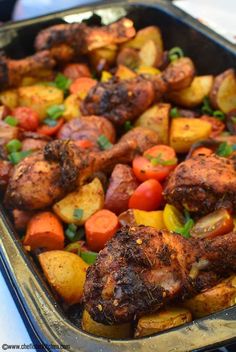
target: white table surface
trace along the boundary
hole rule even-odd
[[[230,40],[236,42],[236,27],[235,22],[236,4],[236,0],[176,0],[174,3],[187,12],[188,12],[196,18],[199,18],[221,34],[226,36]],[[0,350],[2,350],[2,344],[16,345],[29,344],[32,342],[10,293],[1,272],[1,263],[0,265]]]

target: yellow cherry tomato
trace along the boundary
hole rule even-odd
[[[184,225],[184,217],[178,209],[172,205],[168,204],[166,204],[166,205],[163,212],[163,217],[166,228],[170,231],[175,231],[178,229],[183,227]]]

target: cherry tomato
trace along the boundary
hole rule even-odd
[[[223,122],[216,118],[211,116],[206,115],[202,115],[200,119],[201,119],[208,122],[212,125],[212,131],[210,135],[210,137],[214,137],[218,136],[223,132],[225,128],[225,124]]]
[[[176,154],[174,149],[168,146],[164,145],[159,145],[151,148],[146,151],[143,156],[137,156],[133,161],[133,170],[135,175],[140,181],[144,181],[150,179],[155,179],[161,181],[165,179],[169,174],[177,165],[177,161]]]
[[[91,77],[91,74],[89,69],[87,65],[83,64],[73,63],[72,64],[68,64],[65,68],[63,72],[63,74],[67,77],[72,80],[74,80],[81,77]]]
[[[36,131],[39,125],[39,116],[37,112],[28,107],[18,107],[13,110],[12,114],[19,122],[19,126],[24,129],[28,131]]]
[[[225,209],[222,208],[215,211],[203,217],[199,220],[196,223],[190,231],[190,232],[193,237],[202,238],[206,238],[204,237],[211,238],[226,234],[233,230],[234,226],[234,222],[232,217],[229,212]]]
[[[162,199],[162,187],[158,181],[154,179],[149,179],[138,186],[134,192],[131,196],[129,200],[129,208],[150,211],[158,209],[161,203]]]
[[[38,133],[41,134],[48,136],[54,135],[59,131],[62,126],[64,122],[64,119],[62,118],[58,120],[57,119],[57,124],[55,126],[51,126],[44,124],[40,126],[37,130]]]

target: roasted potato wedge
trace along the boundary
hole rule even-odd
[[[104,207],[109,210],[117,214],[120,214],[128,209],[128,205],[129,199],[133,192],[138,187],[139,183],[135,177],[131,167],[127,165],[117,164],[112,172],[108,188],[106,194]]]
[[[81,116],[80,107],[80,103],[81,101],[79,97],[75,94],[71,94],[65,99],[64,104],[65,110],[63,114],[64,119],[68,121],[74,118],[79,117]]]
[[[133,71],[127,67],[122,65],[119,65],[117,70],[115,74],[115,76],[120,78],[122,80],[126,80],[131,79],[137,76],[137,74]]]
[[[10,90],[2,91],[0,94],[0,100],[1,104],[2,104],[12,109],[18,106],[18,94],[17,90],[12,89]]]
[[[138,51],[132,48],[122,48],[117,57],[117,64],[125,66],[131,69],[135,69],[139,67],[140,63],[140,59]]]
[[[206,139],[211,135],[212,127],[210,123],[201,119],[187,118],[176,118],[172,120],[170,132],[170,145],[174,148],[177,153],[183,153],[188,152],[192,145],[198,141]]]
[[[144,211],[136,209],[130,209],[120,214],[118,218],[121,225],[124,226],[129,225],[127,226],[132,226],[141,225],[150,226],[156,228],[157,230],[166,229],[166,228],[163,217],[163,211]]]
[[[143,46],[140,51],[139,53],[140,63],[141,65],[149,67],[158,67],[160,64],[162,60],[163,50],[160,46],[156,44],[154,40],[148,40]]]
[[[58,202],[54,204],[53,209],[56,214],[66,223],[73,223],[77,225],[83,225],[87,219],[97,211],[103,208],[104,200],[104,193],[103,188],[101,182],[97,177],[91,182],[83,186],[77,191],[70,193],[64,198]],[[82,209],[82,215],[79,219],[73,215],[76,209]]]
[[[158,135],[160,144],[168,144],[169,136],[169,115],[171,107],[171,105],[166,103],[160,103],[154,105],[143,113],[138,119],[135,124],[135,126],[139,126],[148,128],[154,130]]]
[[[174,91],[168,94],[168,99],[177,104],[184,107],[189,108],[195,107],[203,102],[204,97],[208,96],[211,90],[213,83],[213,76],[209,75],[205,76],[198,76],[194,78],[190,86],[182,90],[176,91]]]
[[[53,105],[58,105],[63,103],[63,91],[55,87],[42,85],[32,85],[34,86],[21,87],[18,89],[19,99],[19,106],[25,106],[30,107],[34,110],[39,114],[41,121],[46,117],[46,112],[49,107]]]
[[[64,301],[68,304],[72,304],[79,303],[81,299],[86,276],[86,271],[89,265],[83,261],[79,256],[73,253],[67,251],[57,250],[40,253],[38,257],[44,274],[49,284]]]
[[[160,51],[163,51],[163,45],[162,36],[159,28],[155,26],[150,26],[143,29],[139,30],[134,38],[128,41],[121,46],[124,48],[132,48],[136,49],[141,50],[146,43],[150,40],[151,40],[158,46]]]
[[[155,333],[187,323],[192,321],[192,317],[191,313],[188,309],[176,307],[169,307],[164,310],[141,317],[138,321],[137,326],[135,330],[135,337],[141,337],[151,335]]]
[[[214,81],[213,86],[210,93],[210,101],[212,105],[215,109],[219,109],[223,111],[225,113],[227,113],[236,108],[236,77],[235,72],[233,69],[229,69],[216,77]]]
[[[116,325],[105,325],[94,321],[86,310],[84,310],[82,317],[82,329],[87,332],[94,335],[102,337],[111,338],[121,339],[122,338],[128,338],[132,336],[132,332],[131,323],[127,323]]]
[[[197,295],[194,297],[183,302],[183,306],[189,309],[192,313],[194,318],[200,318],[234,305],[236,302],[236,276],[234,275],[224,280],[217,285],[210,289]]]

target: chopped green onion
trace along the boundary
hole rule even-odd
[[[130,121],[126,121],[124,124],[124,128],[126,132],[130,131],[133,127],[133,126]]]
[[[99,146],[102,150],[106,150],[111,148],[113,146],[110,142],[105,135],[100,135],[98,139],[97,138],[97,142]]]
[[[223,157],[228,157],[234,150],[233,146],[232,146],[228,144],[226,143],[228,142],[225,142],[221,143],[216,151],[216,154]]]
[[[187,238],[191,237],[190,232],[190,231],[194,225],[194,223],[193,219],[189,218],[186,222],[184,226],[181,228],[176,229],[176,232],[180,234],[184,237]]]
[[[169,50],[168,55],[168,57],[171,62],[176,60],[184,56],[184,54],[183,50],[179,47],[173,47],[173,48]]]
[[[75,232],[77,231],[77,225],[76,225],[72,223],[68,225],[69,230]]]
[[[4,119],[4,123],[5,121],[8,125],[13,126],[17,126],[19,123],[19,121],[14,117],[10,115],[9,115]]]
[[[26,157],[32,153],[31,149],[26,151],[16,152],[12,152],[12,153],[8,155],[8,158],[12,164],[16,165],[17,164],[21,161]]]
[[[55,79],[55,81],[56,87],[64,91],[67,91],[69,88],[72,81],[67,77],[61,73],[58,73]]]
[[[222,111],[218,110],[217,110],[213,112],[213,116],[222,121],[225,119],[225,115]]]
[[[22,147],[22,143],[17,139],[12,139],[14,140],[9,141],[6,146],[8,152],[10,153],[19,151]]]
[[[76,236],[77,226],[75,224],[71,223],[72,224],[69,224],[65,232],[66,237],[72,242],[76,240],[76,238],[75,240]]]
[[[80,256],[87,264],[93,264],[95,262],[98,255],[99,254],[94,252],[88,251],[81,251]]]
[[[180,116],[179,113],[178,108],[174,107],[176,108],[172,108],[170,111],[170,116],[171,118],[175,118]]]
[[[82,217],[84,212],[83,209],[77,208],[74,210],[73,216],[75,219],[80,220]]]
[[[176,158],[168,160],[164,160],[162,159],[162,155],[161,153],[156,156],[158,157],[154,157],[148,154],[145,155],[146,158],[150,161],[153,166],[161,165],[164,166],[168,166],[175,165],[177,163],[177,159]]]
[[[49,118],[46,118],[46,120],[45,118],[43,122],[45,122],[43,123],[51,127],[53,127],[57,125],[57,121],[53,119]]]
[[[62,116],[62,115],[65,110],[64,105],[52,105],[54,106],[50,106],[47,110],[47,114],[51,119],[55,120]]]
[[[203,105],[201,109],[202,113],[211,115],[213,114],[213,110],[210,105],[210,102],[208,97],[205,97],[203,101]]]

